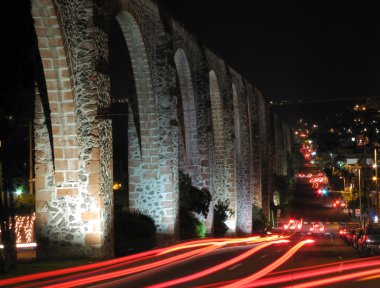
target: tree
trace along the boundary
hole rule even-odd
[[[214,236],[220,236],[218,237],[224,236],[229,229],[225,222],[226,221],[234,215],[234,211],[230,208],[229,209],[230,203],[228,199],[225,201],[218,200],[214,207],[214,216],[213,220]]]
[[[182,239],[198,237],[202,237],[204,236],[198,233],[204,231],[204,225],[201,220],[202,218],[206,218],[208,214],[209,210],[209,206],[211,201],[211,196],[210,192],[206,189],[199,189],[191,184],[191,179],[189,175],[184,173],[181,170],[179,173],[179,190],[180,194],[179,201],[180,234]]]

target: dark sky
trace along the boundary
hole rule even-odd
[[[160,0],[171,14],[187,27],[190,32],[198,36],[202,42],[261,90],[265,98],[277,102],[285,100],[295,103],[314,102],[309,104],[286,105],[275,109],[291,124],[300,117],[312,121],[318,121],[325,116],[338,111],[357,101],[347,101],[353,98],[363,98],[380,96],[380,11],[375,4],[369,1],[358,2],[344,1],[258,1],[236,0],[232,1],[198,0]]]
[[[300,117],[315,121],[335,111],[341,110],[353,102],[346,99],[374,97],[380,97],[380,12],[374,1],[364,1],[351,3],[351,1],[266,1],[238,0],[231,1],[211,0],[156,0],[165,5],[170,14],[174,15],[193,34],[199,37],[203,43],[260,89],[266,99],[278,102],[282,100],[297,103],[314,102],[310,104],[285,105],[275,109],[291,124]],[[6,95],[24,95],[31,85],[24,78],[30,68],[29,50],[31,22],[28,17],[29,9],[29,0],[5,0],[0,3],[1,11],[8,11],[1,16],[1,56],[0,99],[3,108]],[[17,101],[23,103],[27,101]]]

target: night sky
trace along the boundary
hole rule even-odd
[[[357,101],[347,101],[351,99],[380,97],[380,10],[371,1],[351,3],[347,1],[254,1],[241,0],[229,1],[205,0],[158,0],[191,33],[199,37],[205,45],[226,61],[231,66],[262,91],[265,98],[274,102],[289,101],[290,104],[275,109],[291,124],[300,117],[317,121],[327,114],[344,109],[349,104]],[[0,62],[1,66],[0,89],[1,108],[8,106],[19,111],[31,106],[27,95],[33,85],[28,79],[32,72],[31,68],[30,47],[32,31],[32,22],[29,16],[29,0],[5,0],[0,3],[0,11],[8,11],[0,17],[1,29]],[[10,104],[9,98],[26,99],[26,101],[17,101],[17,105]]]
[[[323,1],[248,1],[244,0],[226,1],[183,0],[179,1],[161,0],[171,14],[188,28],[189,32],[199,37],[203,43],[259,88],[265,98],[276,102],[288,100],[290,104],[275,109],[291,126],[299,117],[311,121],[319,121],[326,116],[343,109],[360,99],[380,97],[380,11],[373,2]]]
[[[299,117],[307,121],[321,123],[326,116],[342,111],[360,100],[370,98],[380,100],[380,11],[373,2],[319,1],[255,1],[239,0],[229,1],[203,0],[158,0],[166,9],[207,47],[218,55],[260,90],[266,99],[276,103],[287,101],[287,105],[273,107],[290,126],[294,126]],[[0,140],[8,144],[9,150],[5,153],[5,144],[0,150],[11,161],[7,165],[6,173],[27,178],[26,161],[28,154],[28,124],[33,117],[34,61],[33,39],[34,35],[33,22],[30,13],[30,0],[1,0],[0,5],[0,74]]]

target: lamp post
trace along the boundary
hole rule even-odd
[[[361,218],[362,212],[361,196],[361,167],[359,167],[358,172],[358,180],[359,184],[358,184],[359,200],[359,204],[360,216]]]
[[[343,192],[345,192],[345,189],[346,185],[345,180],[346,180],[344,176],[340,176],[340,179],[343,179]]]
[[[34,189],[33,172],[33,125],[32,121],[29,121],[29,193],[32,194],[34,193]]]
[[[380,213],[380,201],[378,185],[378,173],[377,156],[377,149],[375,146],[374,153],[374,158],[375,178],[376,198],[377,196],[377,214],[379,217]]]

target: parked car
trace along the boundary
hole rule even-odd
[[[358,247],[360,254],[364,257],[380,252],[380,223],[369,223],[366,227],[364,232],[360,239],[358,241]]]
[[[344,238],[345,238],[345,235],[351,230],[356,229],[360,227],[360,223],[358,222],[343,222],[339,224],[338,235],[339,237]]]
[[[355,231],[355,235],[353,241],[353,247],[356,249],[358,249],[358,241],[361,237],[364,234],[365,230],[364,228],[357,228]]]
[[[356,229],[350,229],[344,236],[344,238],[347,243],[347,244],[352,245],[353,245],[354,240],[356,231]]]

